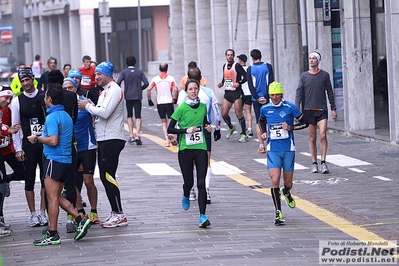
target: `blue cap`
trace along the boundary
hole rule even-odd
[[[68,74],[68,78],[73,78],[75,77],[81,80],[82,79],[82,75],[81,71],[77,68],[74,68],[70,70]]]
[[[69,77],[68,77],[63,80],[64,82],[68,81],[72,83],[73,84],[75,88],[77,88],[77,84],[75,80],[73,78]]]
[[[95,72],[97,72],[103,74],[110,77],[113,77],[112,72],[113,74],[114,67],[112,63],[108,61],[106,61],[101,63],[96,67]]]

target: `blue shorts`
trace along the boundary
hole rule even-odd
[[[273,168],[278,168],[281,169],[282,167],[284,172],[293,172],[294,170],[295,156],[295,151],[281,152],[279,152],[267,151],[267,165],[268,169]]]

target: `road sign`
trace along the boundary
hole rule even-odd
[[[112,26],[111,17],[100,17],[100,33],[111,33],[112,31]]]
[[[12,39],[12,33],[9,31],[3,31],[1,34],[1,41],[4,43],[10,43]]]

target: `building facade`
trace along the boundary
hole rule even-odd
[[[220,99],[224,93],[215,85],[222,79],[222,66],[225,62],[224,52],[228,48],[234,49],[237,55],[243,53],[248,55],[251,50],[255,48],[262,50],[263,60],[272,64],[275,71],[275,78],[282,83],[285,89],[285,98],[293,102],[300,74],[307,69],[307,56],[312,51],[319,51],[322,56],[320,67],[330,73],[332,83],[334,87],[338,109],[338,120],[328,124],[341,128],[347,135],[361,131],[371,136],[377,132],[381,138],[395,144],[399,144],[399,93],[394,89],[398,86],[399,78],[395,73],[398,69],[399,45],[398,47],[399,30],[396,26],[399,21],[399,1],[391,0],[342,1],[336,0],[249,0],[245,1],[235,0],[171,0],[170,7],[171,35],[171,52],[175,76],[185,75],[188,61],[197,61],[210,86],[217,94]],[[382,86],[385,93],[380,91],[376,82],[381,76],[382,59],[386,59],[386,74],[382,79],[386,81],[386,85]]]

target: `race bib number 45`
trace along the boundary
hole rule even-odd
[[[271,124],[270,127],[270,139],[272,140],[281,139],[285,139],[289,137],[289,134],[287,130],[283,129],[281,124],[279,123],[275,123],[277,124]]]
[[[40,124],[37,118],[31,118],[30,121],[30,127],[32,135],[41,136],[42,134],[43,129],[43,125]]]
[[[199,144],[203,143],[203,131],[202,126],[197,126],[196,132],[192,134],[186,134],[186,145],[192,145]]]

